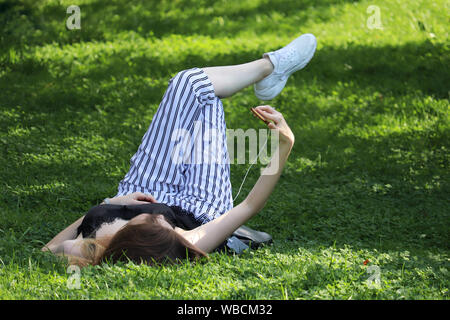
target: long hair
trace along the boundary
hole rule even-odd
[[[83,267],[87,265],[98,265],[105,262],[114,263],[120,261],[126,262],[131,261],[137,264],[141,264],[156,265],[166,263],[178,263],[187,259],[190,261],[196,261],[203,257],[208,257],[205,252],[196,247],[183,237],[172,229],[164,227],[158,222],[156,213],[146,216],[144,223],[128,224],[111,237],[106,237],[99,239],[87,239],[82,243],[81,251],[84,258],[69,257],[69,263]]]

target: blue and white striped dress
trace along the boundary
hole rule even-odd
[[[204,223],[213,220],[233,207],[230,178],[229,154],[227,149],[226,132],[226,127],[222,102],[215,94],[213,86],[205,72],[197,67],[187,70],[181,71],[169,81],[168,87],[147,131],[143,137],[141,145],[131,159],[131,165],[128,172],[119,184],[117,196],[125,195],[136,191],[153,195],[158,202],[178,206],[192,213],[197,221]]]

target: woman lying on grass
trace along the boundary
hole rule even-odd
[[[264,54],[262,59],[239,65],[188,69],[181,72],[171,79],[162,101],[137,151],[132,158],[130,170],[119,184],[117,195],[92,208],[89,212],[61,232],[42,249],[68,257],[71,264],[85,265],[130,260],[136,263],[158,264],[166,261],[175,262],[186,259],[193,260],[203,257],[217,248],[237,229],[262,209],[277,182],[294,143],[294,136],[282,114],[269,106],[259,106],[254,109],[266,120],[268,128],[279,135],[279,144],[269,163],[244,201],[234,207],[231,192],[229,161],[226,140],[226,128],[221,98],[228,97],[254,83],[255,96],[263,100],[271,100],[282,91],[288,78],[292,73],[305,67],[315,53],[316,41],[314,35],[304,34],[279,50]],[[203,147],[207,139],[210,146],[216,144],[209,154],[209,159],[195,159],[197,147]],[[219,134],[212,138],[211,132]],[[179,136],[179,132],[189,133]]]

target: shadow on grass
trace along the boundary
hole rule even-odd
[[[73,43],[84,41],[100,41],[105,39],[105,33],[114,34],[125,31],[132,30],[143,36],[153,35],[157,37],[162,37],[169,34],[226,36],[244,31],[251,31],[257,34],[275,30],[286,33],[288,31],[298,32],[299,28],[311,19],[315,21],[326,21],[332,18],[334,14],[330,11],[328,7],[351,2],[358,2],[354,0],[320,0],[312,2],[301,0],[267,0],[244,3],[240,1],[218,1],[212,2],[208,0],[161,1],[157,0],[145,1],[137,0],[127,1],[121,0],[104,2],[96,0],[81,5],[82,28],[80,32],[74,33],[67,32],[65,28],[65,21],[69,16],[66,12],[66,7],[59,5],[55,2],[42,7],[37,1],[23,0],[19,2],[12,0],[3,0],[0,4],[0,16],[4,17],[3,22],[0,26],[3,33],[0,37],[0,43],[5,50],[13,46],[18,50],[27,45],[52,43],[56,38],[60,44]]]
[[[349,83],[354,86],[355,94],[359,94],[364,89],[394,96],[400,96],[417,91],[438,98],[448,98],[447,84],[450,80],[446,66],[450,64],[450,59],[443,45],[425,42],[420,44],[411,43],[401,46],[372,47],[353,45],[346,49],[329,47],[325,47],[318,51],[311,63],[296,79],[296,85],[315,83],[324,95],[330,95],[336,88],[338,83]],[[30,97],[29,105],[39,105],[39,109],[54,108],[57,101],[62,105],[70,104],[80,108],[88,104],[101,104],[108,93],[88,92],[79,88],[85,86],[85,78],[91,81],[112,81],[111,78],[121,79],[132,76],[152,76],[168,80],[176,72],[187,68],[220,65],[238,64],[256,59],[262,54],[256,50],[244,50],[235,54],[210,56],[206,59],[202,56],[194,54],[184,55],[182,59],[165,61],[162,65],[160,60],[152,57],[139,57],[130,62],[125,60],[126,52],[105,57],[104,62],[81,74],[71,71],[72,65],[61,65],[60,69],[65,71],[56,77],[50,74],[47,65],[40,65],[32,59],[9,65],[10,72],[0,78],[0,85],[6,89],[3,98],[8,105],[22,104],[25,98]],[[158,87],[160,91],[148,102],[157,103],[166,88]],[[292,97],[284,94],[282,98],[274,101],[289,102]],[[37,95],[36,90],[41,90]]]

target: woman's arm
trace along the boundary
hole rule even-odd
[[[83,221],[84,217],[83,216],[73,223],[58,234],[48,243],[40,250],[45,251],[50,251],[54,253],[59,253],[63,251],[65,246],[72,242],[66,240],[74,240],[77,235],[77,229]],[[126,205],[132,205],[150,203],[157,203],[157,202],[152,195],[144,194],[140,192],[136,192],[134,193],[109,199],[111,204]]]
[[[67,240],[72,240],[76,238],[77,234],[77,229],[82,222],[84,217],[83,215],[82,217],[77,220],[68,227],[59,233],[49,242],[40,250],[45,251],[50,251],[54,253],[58,253],[62,251],[63,247],[63,242]]]
[[[190,231],[186,231],[183,235],[197,247],[206,252],[211,252],[218,246],[238,228],[255,215],[263,208],[276,184],[282,172],[285,163],[289,155],[294,143],[294,136],[281,114],[269,106],[261,106],[256,109],[267,119],[274,121],[267,126],[271,129],[278,131],[280,140],[279,145],[269,164],[264,170],[253,188],[244,201],[218,218]]]

